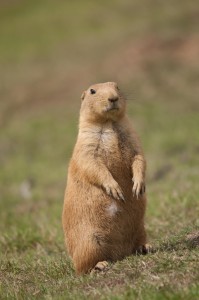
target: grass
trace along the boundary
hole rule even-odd
[[[199,66],[198,62],[199,42],[197,35],[198,21],[198,8],[195,1],[168,1],[164,3],[160,1],[60,1],[43,1],[5,1],[1,3],[0,20],[0,208],[0,299],[170,299],[197,299],[199,295],[198,247],[188,239],[189,234],[199,231],[198,184],[199,145],[198,126],[198,84]],[[112,265],[107,273],[76,277],[72,264],[65,251],[61,223],[61,216],[68,162],[76,139],[81,91],[91,83],[115,79],[127,95],[128,103],[128,112],[141,138],[148,164],[147,190],[148,198],[148,205],[146,217],[146,226],[150,241],[155,247],[157,251],[146,256],[132,256]]]

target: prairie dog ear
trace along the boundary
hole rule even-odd
[[[81,100],[83,101],[85,97],[86,93],[86,91],[84,91],[81,96]]]

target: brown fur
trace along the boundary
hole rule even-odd
[[[125,113],[126,107],[126,101],[119,90],[116,83],[109,82],[94,85],[82,94],[82,102],[80,114],[79,129],[79,133],[69,167],[67,184],[65,196],[62,220],[67,250],[73,261],[77,274],[86,273],[95,267],[98,262],[105,261],[116,261],[134,253],[142,246],[146,244],[146,235],[144,227],[144,216],[146,204],[145,188],[144,184],[146,163],[137,136],[132,128],[128,119]],[[92,88],[96,93],[91,93]]]

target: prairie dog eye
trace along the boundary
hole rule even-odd
[[[90,89],[90,93],[93,94],[97,93],[96,92],[96,90],[92,89]]]

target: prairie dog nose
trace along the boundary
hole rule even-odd
[[[118,96],[113,94],[109,96],[108,99],[111,103],[116,102],[118,100]]]

